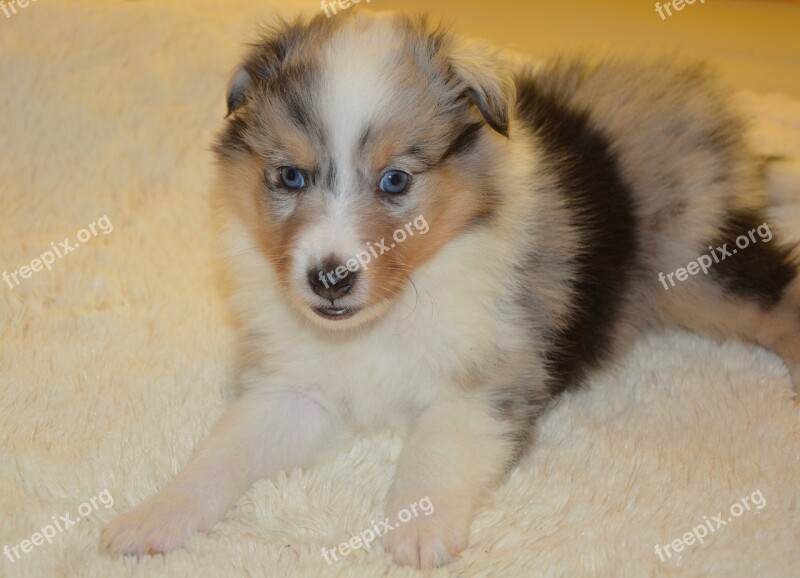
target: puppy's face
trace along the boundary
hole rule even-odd
[[[455,238],[490,218],[502,200],[496,188],[495,160],[507,133],[511,82],[487,56],[485,50],[467,48],[441,31],[429,31],[423,20],[357,12],[280,26],[251,51],[229,86],[229,122],[216,147],[227,189],[258,247],[271,262],[286,297],[301,312],[327,328],[349,328],[379,316],[409,287],[415,271]]]

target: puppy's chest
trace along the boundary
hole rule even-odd
[[[494,348],[491,328],[485,325],[482,332],[459,332],[441,323],[398,325],[375,331],[345,342],[328,342],[301,340],[295,346],[283,348],[279,366],[292,379],[305,386],[310,386],[322,392],[349,426],[359,430],[379,427],[402,428],[411,416],[429,405],[438,395],[456,393],[462,385],[455,376],[463,376],[474,364],[476,359],[488,355]]]

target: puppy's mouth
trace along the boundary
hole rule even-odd
[[[327,307],[312,307],[312,309],[316,314],[325,319],[335,321],[344,320],[350,318],[359,312],[361,308],[352,307],[325,306]]]

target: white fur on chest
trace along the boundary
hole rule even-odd
[[[500,344],[507,341],[515,332],[501,313],[499,297],[505,293],[498,270],[499,264],[488,260],[486,243],[497,242],[485,235],[466,235],[452,244],[414,276],[414,285],[374,324],[352,333],[324,333],[293,311],[279,293],[268,263],[254,251],[239,251],[234,266],[239,287],[234,300],[250,334],[258,334],[258,343],[252,343],[264,354],[269,375],[265,375],[264,388],[277,375],[281,384],[319,391],[350,426],[358,430],[376,427],[401,427],[415,414],[437,397],[459,387],[457,377],[476,365],[484,365]]]

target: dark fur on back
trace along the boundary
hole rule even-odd
[[[632,270],[636,267],[638,238],[631,191],[619,175],[618,160],[610,148],[608,138],[593,126],[587,112],[570,108],[563,98],[540,85],[532,78],[521,78],[518,83],[517,113],[537,137],[542,146],[545,157],[555,169],[560,193],[570,214],[571,225],[581,233],[580,246],[575,254],[576,274],[571,283],[574,293],[569,322],[565,326],[549,330],[550,347],[544,354],[549,372],[548,389],[554,394],[579,383],[589,369],[597,366],[608,352],[625,294],[628,289]]]

